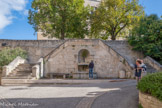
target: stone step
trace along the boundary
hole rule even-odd
[[[6,77],[15,76],[32,76],[32,74],[15,74],[17,75],[13,74],[11,74]]]
[[[23,67],[31,66],[31,64],[20,64],[17,66],[25,66]]]
[[[33,67],[25,67],[21,66],[23,67],[18,66],[18,67],[15,68],[18,69],[31,69]]]
[[[30,70],[27,70],[23,71],[17,71],[17,73],[32,73],[32,71]]]
[[[23,68],[28,67],[32,67],[32,65],[28,64],[21,64],[17,66],[20,67],[25,67]]]
[[[18,73],[32,73],[32,70],[25,70],[21,71],[14,71],[10,72],[15,74]]]
[[[12,73],[8,75],[11,76],[11,75],[14,76],[24,75],[24,76],[28,75],[32,75],[32,73]]]
[[[31,69],[33,67],[22,67],[24,66],[20,67],[19,66],[14,69]]]
[[[24,67],[31,67],[31,65],[29,64],[21,64],[17,66]]]
[[[18,67],[20,66],[16,67],[16,69],[29,69],[33,67]]]
[[[16,71],[12,72],[13,74],[22,73],[32,73],[32,71],[30,70],[27,70],[23,71]]]
[[[150,65],[146,63],[147,69],[146,71],[149,73],[153,73],[158,71]]]
[[[12,73],[22,71],[20,72],[27,71],[32,71],[32,69],[19,69],[21,70],[17,69],[15,70],[13,70]]]
[[[21,64],[18,66],[31,66],[31,64],[26,63],[25,64]]]
[[[9,74],[7,77],[27,77],[32,76],[32,71],[31,70],[28,70],[24,71],[15,71]]]
[[[29,76],[6,76],[8,77],[3,77],[3,79],[33,79],[35,77]]]
[[[13,70],[19,71],[17,70],[32,70],[32,68],[17,68]]]
[[[22,64],[18,65],[11,73],[13,73],[9,75],[15,75],[15,76],[20,74],[24,75],[22,74],[31,73],[32,73],[32,65],[30,64]]]
[[[11,78],[15,78],[19,79],[24,78],[29,78],[33,76],[30,75],[26,76],[8,76],[6,77],[10,79]]]

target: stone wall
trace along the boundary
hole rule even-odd
[[[93,7],[98,7],[98,6],[101,1],[102,0],[84,0],[85,2],[85,4],[83,5],[88,6],[89,5]]]
[[[2,74],[2,70],[0,68],[0,86],[1,84],[1,80]]]
[[[48,57],[49,58],[45,60],[45,72],[46,76],[48,73],[74,73],[78,72],[78,54],[80,50],[84,49],[88,50],[90,54],[90,58],[85,65],[90,63],[89,62],[92,60],[94,61],[95,68],[94,66],[94,72],[96,72],[98,77],[101,78],[118,78],[119,76],[119,72],[120,70],[124,70],[126,71],[127,69],[116,55],[116,52],[112,51],[112,50],[107,48],[100,40],[68,40],[66,43],[61,46]]]
[[[160,101],[154,97],[150,95],[142,93],[143,92],[139,92],[139,101],[143,107],[144,108],[161,108],[162,106],[162,101]]]
[[[53,37],[54,38],[47,37],[49,36],[44,37],[42,33],[43,32],[37,32],[37,40],[58,40],[60,39]]]
[[[128,41],[124,40],[119,40],[121,41],[118,40],[114,41],[108,40],[110,41],[104,41],[104,42],[117,52],[121,55],[126,59],[128,59],[126,60],[130,63],[133,63],[134,64],[137,58],[138,59],[139,58],[140,59],[144,59],[144,55],[140,52],[132,50],[133,47],[129,45]]]
[[[97,72],[98,77],[103,78],[118,78],[119,76],[119,71],[125,72],[127,73],[123,73],[124,76],[124,74],[129,78],[134,75],[132,72],[132,68],[130,62],[133,63],[132,61],[128,62],[130,61],[126,58],[128,55],[129,59],[135,55],[132,56],[132,52],[129,54],[124,55],[126,51],[127,53],[129,49],[130,50],[125,41],[107,41],[105,42],[101,40],[97,39],[73,39],[71,40],[67,40],[63,41],[59,40],[0,40],[0,50],[6,47],[14,48],[16,47],[20,47],[28,52],[28,59],[29,63],[36,63],[41,57],[45,58],[45,68],[44,70],[45,74],[50,73],[73,73],[78,72],[78,65],[82,65],[83,64],[78,64],[78,61],[79,51],[85,49],[89,51],[90,55],[86,61],[88,63],[84,64],[88,66],[88,65],[91,60],[94,60],[95,66],[94,71]],[[124,48],[123,51],[119,49]],[[116,44],[118,47],[114,46]],[[122,43],[124,42],[125,44]],[[114,47],[111,46],[113,45]],[[87,71],[88,73],[88,68]]]
[[[162,65],[150,57],[148,55],[144,60],[144,62],[149,64],[150,65],[158,71],[162,71]]]
[[[28,53],[28,61],[31,63],[36,63],[39,59],[39,58],[43,57],[48,54],[48,53],[59,45],[63,43],[65,41],[59,40],[0,40],[0,50],[6,47],[15,48],[15,47],[19,47],[27,51]]]
[[[124,57],[126,56],[121,53],[120,54],[118,50],[120,49],[116,49],[112,48],[112,46],[108,44],[101,40],[100,43],[101,44],[106,48],[104,49],[109,51],[107,52],[110,52],[115,58],[119,60],[120,64],[121,64],[125,67],[122,69],[121,68],[119,74],[121,71],[126,73],[121,73],[126,75],[124,76],[127,78],[134,78],[134,72],[133,69],[135,67],[131,64],[134,63],[130,61],[126,58]],[[119,43],[122,41],[118,41]],[[117,68],[119,68],[118,66]],[[122,50],[122,47],[121,48]]]

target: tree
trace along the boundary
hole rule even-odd
[[[88,28],[87,19],[89,15],[89,9],[88,7],[84,7],[84,0],[34,0],[32,3],[32,8],[34,9],[29,10],[29,15],[28,20],[29,18],[29,23],[32,25],[36,32],[39,31],[43,32],[43,36],[54,37],[61,39],[68,38],[84,38],[84,36],[88,34]]]
[[[103,0],[100,4],[98,8],[94,11],[91,17],[91,37],[106,39],[107,39],[110,35],[112,40],[116,40],[116,38],[121,31],[127,27],[127,28],[131,26],[132,25],[140,19],[140,17],[142,17],[144,12],[142,6],[141,7],[138,3],[138,0]]]
[[[149,15],[151,16],[146,16],[140,20],[139,24],[136,25],[131,32],[131,34],[129,38],[128,39],[128,40],[130,44],[131,45],[132,45],[134,50],[141,51],[146,55],[144,56],[150,56],[161,63],[162,65],[162,19],[158,18],[158,16],[156,15]]]

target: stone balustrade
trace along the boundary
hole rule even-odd
[[[9,65],[5,66],[3,66],[3,70],[2,75],[4,77],[8,75],[10,74],[8,73],[11,73],[18,65],[23,64],[27,62],[26,60],[18,56],[18,57],[15,58]]]
[[[41,78],[40,77],[40,68],[39,64],[37,64],[33,66],[32,69],[32,76],[36,78],[37,79]]]
[[[145,56],[144,62],[147,63],[157,70],[160,71],[162,71],[162,65],[158,63],[158,62],[151,58],[152,57],[147,56],[146,58]]]
[[[32,67],[32,76],[36,78],[37,79],[39,79],[43,77],[44,75],[43,70],[44,72],[44,68],[43,68],[44,66],[43,62],[43,58],[40,58],[36,64]]]
[[[1,80],[2,74],[2,70],[0,68],[0,86],[1,84]]]
[[[139,101],[143,108],[161,108],[162,106],[162,101],[159,100],[152,96],[151,95],[140,92],[139,93]]]

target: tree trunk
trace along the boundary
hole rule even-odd
[[[61,18],[62,16],[62,21],[61,34],[61,40],[64,40],[65,36],[65,28],[66,30],[65,25],[65,20],[66,22],[65,17],[63,13],[62,15]]]
[[[112,40],[116,40],[116,36],[113,34],[112,33],[111,38]]]
[[[61,40],[64,40],[65,34],[64,30],[62,28],[61,30]]]

